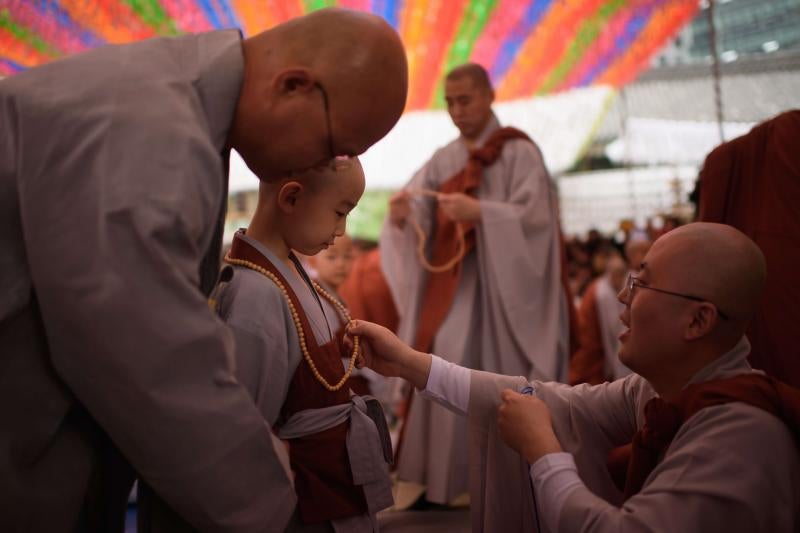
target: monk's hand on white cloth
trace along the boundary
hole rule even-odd
[[[389,218],[391,222],[397,226],[402,228],[411,212],[410,200],[410,196],[407,191],[401,190],[392,195],[389,201]]]
[[[437,197],[439,206],[448,217],[455,221],[467,221],[465,222],[475,221],[481,218],[481,210],[479,200],[469,195],[460,193],[440,193]]]
[[[403,378],[419,389],[425,388],[430,370],[431,362],[430,355],[416,351],[404,343],[393,333],[385,327],[363,320],[352,320],[347,327],[344,341],[347,346],[352,346],[352,336],[359,336],[361,353],[357,362],[359,367],[365,365],[382,375]]]
[[[562,448],[553,431],[550,413],[546,404],[534,396],[525,395],[506,389],[501,394],[502,403],[498,409],[498,428],[503,441],[510,447],[518,452],[531,464],[535,463],[538,459],[547,454],[561,452]]]

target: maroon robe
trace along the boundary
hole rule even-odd
[[[800,266],[800,150],[800,110],[784,113],[755,127],[748,134],[723,144],[710,153],[700,174],[699,220],[733,225],[749,237],[762,249],[767,263],[767,279],[761,304],[746,333],[753,348],[749,358],[753,367],[758,368],[794,387],[800,387],[800,358],[797,354],[800,344],[800,280],[797,273]]]

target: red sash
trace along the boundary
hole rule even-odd
[[[749,373],[730,378],[689,385],[674,402],[668,402],[660,398],[653,398],[644,406],[645,424],[636,434],[631,444],[613,450],[609,457],[609,468],[618,485],[622,489],[619,464],[627,460],[627,470],[624,479],[624,500],[640,491],[649,475],[657,465],[661,457],[684,422],[699,411],[707,407],[734,402],[740,402],[759,408],[780,418],[789,428],[796,440],[800,443],[800,391],[773,378],[755,373]]]
[[[290,441],[290,462],[295,475],[295,488],[298,498],[298,511],[302,522],[308,524],[361,515],[368,511],[362,489],[353,483],[346,443],[346,438],[349,427],[349,420],[330,429]],[[337,383],[344,374],[342,357],[349,357],[342,343],[344,326],[340,327],[334,339],[322,346],[317,345],[311,326],[300,302],[287,281],[273,264],[247,242],[236,236],[229,255],[233,258],[247,260],[260,266],[275,275],[283,284],[299,316],[308,350],[320,374],[330,383]],[[280,420],[286,420],[299,411],[350,403],[349,392],[346,386],[334,392],[328,391],[316,379],[304,358],[298,366],[291,380],[286,399],[282,407]]]

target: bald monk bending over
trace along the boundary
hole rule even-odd
[[[620,317],[627,328],[621,336],[620,360],[636,373],[604,385],[571,387],[467,370],[430,355],[414,351],[381,327],[361,322],[349,330],[367,339],[373,353],[366,360],[378,372],[409,378],[423,395],[470,417],[473,531],[609,532],[613,531],[750,532],[795,531],[799,524],[800,464],[795,438],[800,430],[800,392],[751,369],[746,359],[750,347],[743,333],[759,300],[765,277],[765,260],[755,244],[736,229],[724,225],[696,223],[673,230],[656,241],[644,259],[640,273],[630,279],[618,298],[627,306]],[[610,451],[613,459],[628,459],[622,490],[614,485],[606,461]]]
[[[235,148],[261,180],[364,152],[396,123],[405,105],[407,74],[404,49],[396,33],[379,17],[343,10],[322,10],[243,40],[238,31],[229,30],[106,47],[33,69],[0,82],[0,336],[0,531],[121,531],[134,470],[158,495],[140,499],[140,527],[156,529],[169,507],[201,531],[279,531],[290,516],[273,514],[279,501],[295,498],[288,483],[269,484],[282,469],[274,454],[272,432],[233,372],[233,337],[209,309],[205,299],[216,278],[226,202],[228,152]]]

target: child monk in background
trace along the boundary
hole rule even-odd
[[[298,501],[296,512],[286,531],[377,531],[376,512],[393,504],[387,462],[392,457],[383,415],[377,402],[349,394],[348,378],[355,365],[357,350],[347,350],[342,343],[343,328],[350,321],[346,310],[334,295],[311,280],[293,251],[312,256],[334,246],[335,240],[344,235],[347,215],[356,205],[364,190],[364,174],[358,159],[349,159],[277,181],[260,183],[258,206],[249,227],[236,233],[215,296],[218,312],[231,328],[236,340],[236,377],[245,385],[277,435],[289,443],[289,457]]]
[[[338,289],[350,274],[355,257],[355,251],[353,241],[346,233],[335,238],[332,245],[314,255],[306,258],[316,274],[315,280],[322,288],[342,302]]]
[[[326,291],[341,303],[349,308],[348,304],[339,293],[340,288],[350,275],[355,260],[356,252],[355,246],[351,238],[346,234],[335,239],[333,245],[315,255],[308,258],[309,265],[316,271],[315,281]],[[383,394],[385,378],[368,368],[362,368],[353,370],[347,385],[358,395],[379,395]],[[349,362],[349,357],[342,360],[346,366]]]

